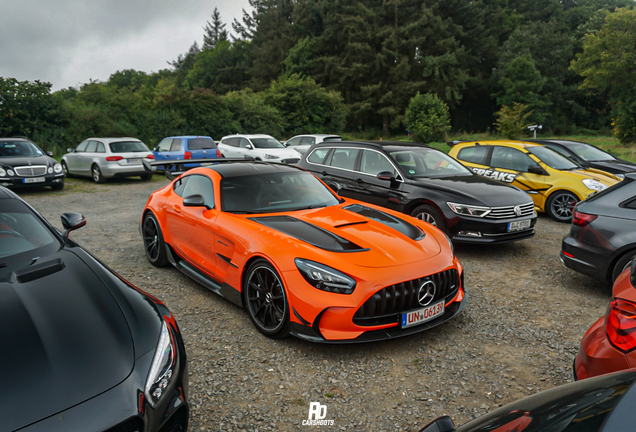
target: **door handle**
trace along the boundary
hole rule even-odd
[[[173,205],[173,208],[176,213],[180,213],[181,211],[181,210],[180,206],[176,205]]]
[[[325,171],[324,171],[320,174],[323,176],[327,176],[329,174]]]
[[[364,182],[363,179],[359,178],[355,180],[357,181],[356,182],[359,184],[363,183]]]

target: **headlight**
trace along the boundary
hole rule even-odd
[[[623,181],[625,177],[624,174],[614,174],[614,176],[618,178],[618,179],[622,181],[622,179]]]
[[[583,179],[582,181],[585,186],[589,189],[597,191],[602,191],[608,187],[602,183],[596,180],[592,179]]]
[[[14,176],[15,174],[13,170],[9,169],[8,168],[7,172],[9,175],[10,176]]]
[[[343,294],[350,294],[354,291],[356,284],[355,280],[348,276],[332,268],[312,261],[296,258],[295,261],[298,270],[308,283],[317,288],[324,291]]]
[[[492,210],[488,207],[477,206],[460,204],[448,202],[447,203],[451,210],[457,214],[471,216],[480,217],[485,217]]]
[[[2,177],[6,176],[7,173],[6,173],[5,169],[4,169],[0,167],[0,177]]]
[[[278,159],[278,156],[275,155],[265,154],[265,158],[268,159]]]
[[[173,337],[165,322],[162,326],[161,334],[146,383],[145,388],[145,394],[153,409],[157,406],[165,394],[171,387],[176,379],[179,364],[178,359],[177,347]]]
[[[63,170],[62,165],[58,163],[57,163],[54,165],[54,169],[55,173],[61,173]]]
[[[53,169],[52,167],[48,167],[48,173],[51,174],[53,173]]]

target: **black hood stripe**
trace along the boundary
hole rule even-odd
[[[415,241],[419,241],[425,237],[425,233],[423,232],[415,226],[401,219],[392,216],[384,212],[360,205],[356,204],[342,208],[383,224],[388,227],[397,231]]]

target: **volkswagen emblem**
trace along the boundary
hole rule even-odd
[[[434,298],[436,291],[436,287],[433,281],[429,280],[423,283],[419,289],[418,294],[418,301],[421,306],[426,306],[430,304]]]
[[[522,212],[521,207],[517,205],[518,206],[515,206],[513,210],[516,215],[517,216],[521,216]]]

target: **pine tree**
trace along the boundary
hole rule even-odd
[[[226,24],[222,22],[218,9],[215,7],[212,16],[211,14],[212,22],[208,21],[204,27],[203,50],[209,49],[213,49],[219,41],[228,40],[228,33],[226,29],[225,31]]]

